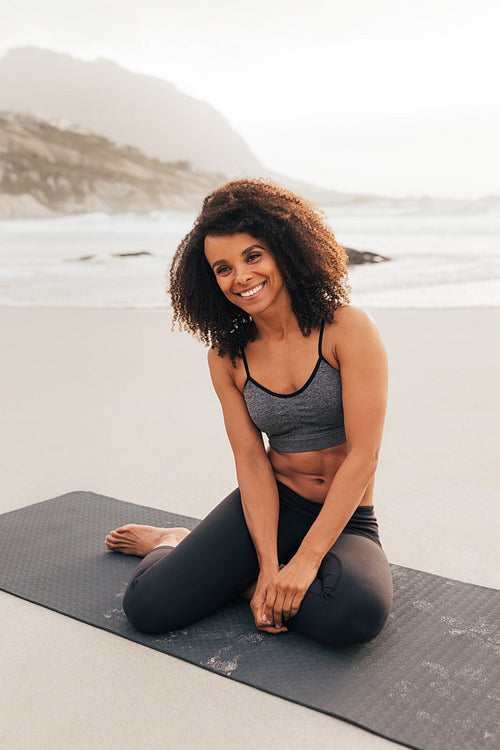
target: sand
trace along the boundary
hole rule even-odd
[[[0,513],[73,490],[85,489],[198,517],[203,516],[236,484],[230,449],[223,430],[219,406],[209,382],[205,349],[186,334],[172,333],[167,310],[38,309],[0,307],[0,408],[2,425],[0,451]],[[0,747],[10,750],[119,747],[127,748],[258,748],[290,742],[316,748],[383,748],[393,744],[355,727],[231,681],[0,592],[1,658]],[[391,379],[390,403],[377,481],[376,504],[384,547],[392,562],[483,585],[500,588],[500,572],[494,558],[499,532],[496,513],[500,408],[497,392],[500,352],[498,344],[500,309],[426,310],[370,310],[380,326],[389,351]]]

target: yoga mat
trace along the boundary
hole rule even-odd
[[[17,596],[280,697],[350,722],[408,747],[423,750],[493,749],[500,746],[499,709],[500,591],[469,584],[398,566],[391,566],[395,590],[393,611],[385,628],[375,641],[355,647],[332,648],[291,632],[276,637],[256,630],[248,603],[240,599],[190,627],[158,636],[140,634],[130,626],[120,606],[125,587],[139,558],[104,551],[104,536],[109,530],[126,522],[194,527],[198,520],[87,492],[74,492],[0,516],[0,588]]]

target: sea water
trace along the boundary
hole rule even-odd
[[[365,307],[477,307],[500,306],[500,199],[486,199],[472,202],[420,201],[380,201],[346,205],[325,209],[340,244],[360,250],[366,250],[388,257],[390,261],[351,267],[352,303]],[[195,214],[166,211],[141,216],[94,214],[45,219],[0,221],[0,304],[18,306],[127,307],[147,308],[167,306],[166,273],[177,244],[192,226]]]

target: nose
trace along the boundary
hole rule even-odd
[[[241,265],[236,268],[236,282],[242,285],[246,284],[251,278],[251,272],[246,265]]]

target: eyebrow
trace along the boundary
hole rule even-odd
[[[241,254],[242,257],[250,253],[253,249],[258,248],[265,251],[266,249],[258,244],[254,244],[244,249]],[[223,264],[227,264],[228,262],[227,260],[223,259],[214,262],[212,266],[213,270],[217,266]]]

